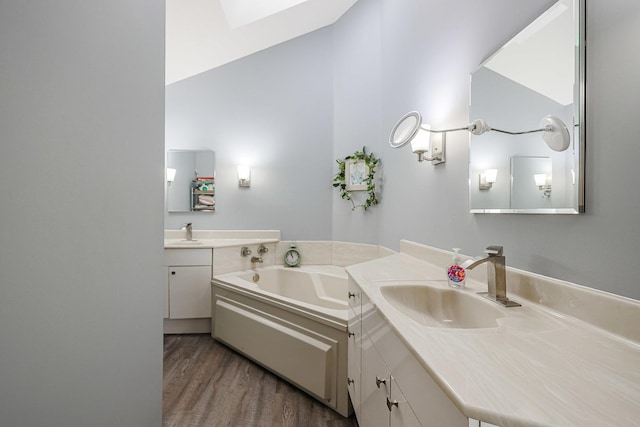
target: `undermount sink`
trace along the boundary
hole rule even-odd
[[[165,240],[165,245],[178,245],[191,246],[200,245],[203,243],[201,242],[196,240],[176,239],[169,239]]]
[[[429,327],[452,328],[494,328],[498,326],[497,319],[504,317],[502,311],[479,297],[461,290],[447,289],[421,285],[392,285],[379,288],[383,297],[396,309],[414,321]]]

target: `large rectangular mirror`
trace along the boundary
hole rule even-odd
[[[190,150],[169,150],[167,154],[167,212],[215,212],[215,156],[213,151],[207,150],[198,151]]]
[[[561,119],[569,130],[570,146],[564,151],[554,151],[543,142],[540,133],[513,135],[497,132],[490,132],[478,136],[472,135],[470,141],[470,213],[525,213],[572,214],[584,212],[585,86],[585,0],[559,0],[482,64],[471,76],[470,105],[470,119],[484,119],[491,127],[518,132],[542,128],[541,118],[551,115]],[[539,184],[545,174],[544,184]]]

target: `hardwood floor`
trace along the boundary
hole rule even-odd
[[[229,426],[234,427],[252,426],[261,427],[282,426],[307,427],[358,427],[355,417],[345,418],[303,392],[243,356],[211,338],[208,334],[165,335],[164,343],[163,394],[163,427]]]

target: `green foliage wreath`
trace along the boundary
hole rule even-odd
[[[367,154],[364,146],[361,151],[357,151],[353,154],[342,159],[335,160],[338,164],[338,172],[333,181],[333,187],[338,188],[342,199],[349,200],[353,204],[352,211],[359,207],[366,211],[369,207],[379,204],[375,192],[375,185],[373,181],[376,169],[375,169],[380,161],[372,154]],[[353,201],[351,193],[347,190],[346,177],[346,162],[349,160],[364,161],[368,168],[369,172],[366,181],[368,196],[367,200],[363,204],[357,205]]]

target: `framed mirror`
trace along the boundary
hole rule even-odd
[[[182,212],[215,212],[215,155],[213,151],[207,150],[198,151],[192,150],[169,150],[167,154],[167,167],[166,171],[167,185],[167,209],[169,213]]]
[[[550,115],[560,118],[568,127],[570,138],[569,148],[564,151],[554,151],[541,141],[539,134],[512,135],[490,132],[481,136],[471,135],[469,176],[470,213],[514,213],[575,214],[584,212],[585,95],[585,0],[559,0],[485,61],[471,75],[470,106],[470,119],[483,119],[496,128],[514,130],[539,128],[542,118]],[[545,183],[537,186],[534,175],[545,175]]]

